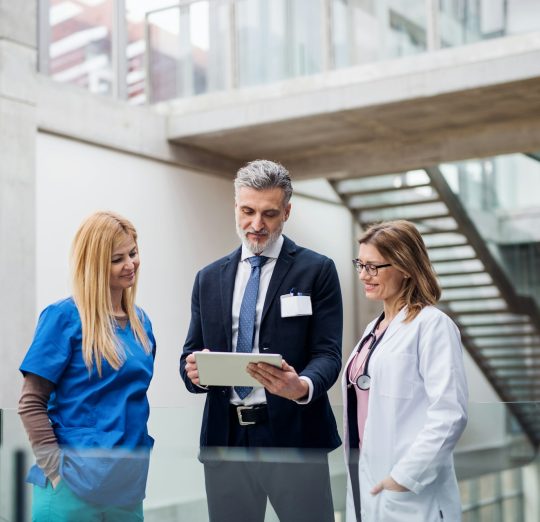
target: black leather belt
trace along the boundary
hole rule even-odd
[[[231,405],[231,411],[237,419],[240,425],[244,426],[257,424],[263,422],[265,422],[268,418],[267,404],[262,404],[260,405],[248,406],[238,405]]]

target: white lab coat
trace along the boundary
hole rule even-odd
[[[467,405],[468,397],[459,330],[451,319],[435,307],[429,306],[423,309],[413,321],[404,323],[406,308],[402,309],[390,324],[383,338],[376,348],[369,363],[371,382],[368,411],[359,463],[359,476],[362,522],[457,522],[462,519],[458,487],[454,469],[452,452],[467,422]],[[411,491],[402,493],[384,490],[374,497],[369,493],[373,487],[388,475]],[[344,435],[346,460],[349,452],[347,417],[347,369],[354,355],[354,350],[345,367],[342,383],[344,402]],[[350,479],[347,490],[347,522],[356,521]],[[366,329],[364,336],[373,328],[374,321]]]

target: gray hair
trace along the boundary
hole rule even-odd
[[[276,188],[281,188],[284,193],[283,204],[288,205],[293,192],[291,180],[287,169],[280,164],[267,160],[256,160],[248,163],[238,171],[234,182],[235,192],[235,197],[237,197],[239,190],[244,187],[251,188],[257,190],[264,190]]]

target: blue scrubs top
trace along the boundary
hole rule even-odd
[[[22,374],[34,373],[56,384],[48,404],[48,415],[61,448],[60,475],[74,493],[87,501],[102,505],[131,505],[144,499],[149,460],[149,452],[154,442],[147,432],[149,405],[146,394],[152,375],[156,345],[150,321],[142,309],[136,309],[152,346],[152,352],[148,355],[135,337],[128,323],[124,329],[117,325],[116,333],[125,351],[125,361],[117,371],[103,359],[101,378],[94,365],[90,374],[82,357],[82,326],[78,310],[72,297],[51,304],[41,313],[32,343],[20,367]],[[28,481],[42,487],[46,487],[47,479],[39,467],[35,464],[29,473]]]

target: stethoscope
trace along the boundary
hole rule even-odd
[[[358,376],[354,382],[349,381],[349,387],[355,384],[361,390],[366,391],[370,389],[371,383],[371,378],[368,372],[370,359],[377,346],[381,341],[386,331],[386,328],[378,337],[374,334],[384,317],[384,311],[379,317],[371,331],[361,341],[356,351],[358,354],[369,341],[373,342],[368,349],[368,354],[365,361],[363,373],[359,376]]]

